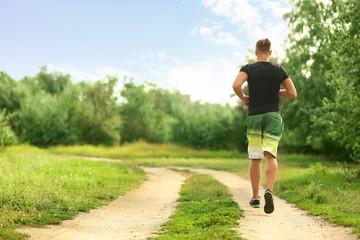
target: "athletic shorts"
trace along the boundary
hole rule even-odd
[[[276,112],[268,112],[268,113],[249,116],[246,119],[245,125],[247,134],[248,144],[248,153],[250,159],[264,159],[264,151],[270,152],[273,156],[277,157],[277,151],[278,145],[282,135],[284,127],[281,115]]]

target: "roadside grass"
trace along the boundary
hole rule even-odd
[[[328,166],[325,166],[323,162],[319,161],[314,163],[309,166],[301,168],[285,167],[279,170],[274,190],[275,194],[288,201],[296,204],[301,208],[308,211],[311,215],[320,216],[328,221],[339,225],[352,227],[354,234],[355,232],[360,240],[360,166],[343,164],[336,164],[327,162]]]
[[[181,196],[178,200],[179,204],[175,213],[171,217],[173,219],[165,223],[159,236],[151,239],[163,240],[168,239],[174,240],[193,239],[203,240],[224,239],[230,240],[242,239],[233,228],[239,225],[238,220],[243,216],[243,212],[236,203],[232,200],[232,196],[224,185],[208,175],[200,174],[194,174],[183,184],[180,194]]]
[[[351,226],[360,240],[360,164],[346,163],[343,161],[330,160],[326,157],[322,156],[298,154],[282,154],[281,151],[278,157],[279,168],[274,190],[275,194],[287,200],[296,204],[303,209],[308,210],[309,214],[321,216],[329,221],[339,225],[347,226]],[[216,170],[222,170],[235,172],[248,179],[249,175],[248,171],[249,165],[249,161],[245,153],[227,154],[223,152],[210,151],[210,154],[196,153],[199,150],[183,149],[187,154],[181,153],[182,146],[178,148],[171,145],[165,145],[138,143],[133,143],[130,148],[135,151],[144,153],[132,153],[129,149],[126,156],[128,164],[142,165],[147,166],[183,166],[197,168],[210,168]],[[88,156],[109,157],[122,158],[120,152],[131,145],[115,148],[112,155],[106,155],[108,148],[96,147],[92,147],[86,151],[81,151],[82,146],[73,147],[68,151],[66,147],[62,148],[52,148],[51,151],[64,154],[70,154]],[[265,185],[265,177],[262,177],[262,184]],[[162,156],[163,152],[172,154]]]
[[[78,157],[70,157],[52,154],[47,150],[29,146],[13,146],[0,153],[0,240],[24,239],[27,235],[13,230],[22,226],[42,226],[48,224],[58,224],[65,219],[71,219],[79,212],[85,212],[96,207],[104,205],[137,186],[147,178],[142,170],[135,167],[122,165],[114,163],[87,162]]]
[[[146,158],[237,158],[244,155],[235,150],[228,151],[226,150],[216,151],[200,149],[196,149],[170,144],[152,144],[144,142],[137,142],[135,143],[130,143],[119,146],[112,147],[87,145],[75,146],[57,146],[49,148],[50,151],[56,154],[75,155],[93,157],[99,157],[115,159],[123,159]]]

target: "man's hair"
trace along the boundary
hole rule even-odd
[[[271,49],[271,41],[267,38],[263,39],[261,39],[257,41],[256,46],[256,50],[259,52],[257,53],[264,54],[269,54]]]

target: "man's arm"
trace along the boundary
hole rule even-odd
[[[282,86],[286,89],[281,89],[279,92],[279,96],[285,98],[296,98],[297,96],[297,92],[295,87],[293,83],[290,78],[288,78],[281,82]]]
[[[242,100],[242,101],[247,107],[249,104],[249,97],[245,95],[244,94],[242,90],[242,86],[247,79],[248,77],[246,73],[244,72],[239,72],[239,73],[234,81],[233,86],[234,91],[238,97]]]

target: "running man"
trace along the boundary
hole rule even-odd
[[[258,61],[255,63],[246,65],[241,68],[233,84],[233,89],[236,94],[248,108],[248,116],[245,123],[248,141],[248,153],[251,160],[250,165],[250,176],[253,194],[250,205],[255,208],[260,208],[260,199],[259,190],[261,175],[261,163],[262,159],[266,160],[265,172],[266,174],[267,188],[264,195],[265,203],[264,210],[268,215],[274,211],[273,192],[272,192],[276,176],[278,165],[276,160],[278,144],[283,132],[283,124],[279,106],[279,97],[288,98],[296,98],[297,94],[296,90],[291,80],[283,67],[269,62],[269,59],[272,52],[270,39],[266,39],[257,40],[255,53]],[[249,96],[243,95],[242,86],[246,80],[248,82],[249,92]],[[281,84],[285,89],[280,89]]]

